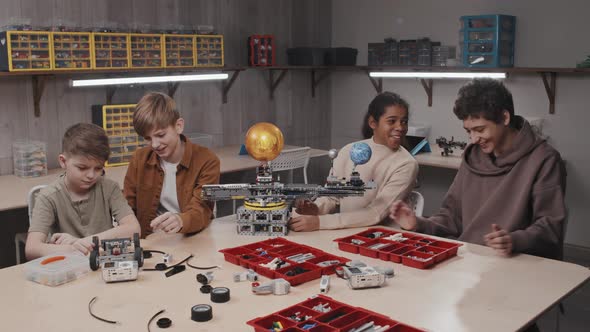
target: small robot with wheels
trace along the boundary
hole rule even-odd
[[[437,138],[436,140],[436,144],[442,149],[443,149],[441,152],[441,156],[448,156],[453,153],[453,148],[459,148],[463,150],[464,150],[467,144],[466,142],[454,141],[454,137],[451,137],[451,140],[447,140],[446,138],[441,136],[442,137]]]
[[[98,237],[94,236],[92,240],[94,247],[90,254],[89,260],[91,269],[94,271],[101,267],[103,280],[108,283],[113,282],[136,280],[139,268],[143,266],[143,250],[140,246],[139,234],[135,233],[133,238],[125,238],[102,240],[100,242],[100,247]],[[102,252],[100,249],[102,246]]]

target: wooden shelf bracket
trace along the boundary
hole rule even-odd
[[[226,83],[226,80],[222,81],[222,100],[223,104],[227,104],[227,95],[232,86],[237,78],[240,72],[240,70],[233,70],[229,82]]]
[[[556,90],[556,86],[557,72],[539,72],[542,78],[543,82],[549,101],[549,113],[554,115],[555,111],[555,102]]]
[[[270,92],[269,96],[271,100],[274,99],[274,93],[276,89],[280,83],[284,78],[288,70],[286,69],[279,69],[280,73],[276,80],[274,78],[274,71],[276,70],[271,69],[269,70],[268,71],[268,78],[269,92]]]
[[[315,98],[315,90],[321,81],[328,77],[330,73],[329,71],[324,72],[321,74],[318,73],[317,78],[316,80],[316,70],[311,69],[311,88],[312,98]]]
[[[432,100],[433,84],[433,80],[431,79],[425,80],[427,79],[420,79],[422,85],[428,97],[428,106],[431,107],[432,107]]]
[[[41,75],[33,75],[32,78],[33,89],[34,109],[34,116],[36,117],[40,117],[40,102],[45,88],[45,84],[47,79],[47,76]]]
[[[375,89],[377,93],[378,94],[382,93],[383,89],[383,83],[382,78],[378,78],[376,79],[370,76],[370,72],[367,70],[365,70],[367,76],[371,82]]]
[[[168,90],[168,95],[172,98],[174,98],[174,96],[180,84],[180,82],[170,82],[167,84]]]

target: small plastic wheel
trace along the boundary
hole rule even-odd
[[[140,247],[136,247],[135,250],[134,254],[134,258],[138,263],[138,267],[142,267],[144,262],[143,253],[143,249]]]
[[[96,271],[99,267],[99,261],[98,250],[94,250],[90,252],[89,261],[91,270]]]
[[[135,248],[139,248],[140,246],[140,240],[139,235],[138,233],[134,233],[133,236],[134,246]]]

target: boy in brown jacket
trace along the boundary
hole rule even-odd
[[[216,155],[206,148],[192,143],[183,135],[184,122],[176,108],[174,100],[164,93],[150,92],[141,98],[134,111],[133,124],[136,132],[148,142],[149,146],[140,149],[135,152],[128,168],[124,183],[124,194],[129,204],[136,214],[140,224],[142,237],[158,230],[168,233],[195,233],[205,228],[211,223],[213,204],[201,200],[202,185],[219,183],[220,171],[220,162]]]
[[[463,241],[489,246],[501,254],[524,253],[551,258],[560,258],[561,254],[566,210],[564,201],[566,172],[560,154],[543,139],[535,135],[527,121],[514,114],[512,95],[501,82],[489,79],[475,80],[461,88],[454,109],[455,115],[459,118],[470,137],[471,143],[464,152],[463,161],[438,213],[428,218],[416,217],[406,203],[398,201],[390,206],[390,216],[404,229],[440,236],[456,238]]]

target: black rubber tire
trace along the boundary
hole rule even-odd
[[[135,250],[134,254],[134,258],[138,263],[138,267],[142,267],[144,262],[143,253],[143,249],[139,247],[136,247]]]
[[[99,258],[98,254],[98,250],[94,250],[90,252],[89,261],[91,270],[95,271],[98,270],[99,266],[99,262],[98,258]]]
[[[135,248],[139,248],[140,246],[140,240],[139,235],[138,233],[134,233],[133,236],[134,246]]]

